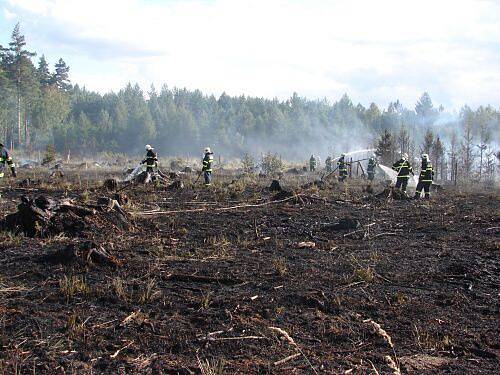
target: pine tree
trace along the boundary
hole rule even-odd
[[[434,165],[434,168],[436,172],[436,180],[439,176],[442,180],[443,179],[444,161],[444,157],[445,151],[444,146],[439,136],[438,135],[432,146],[432,161]]]
[[[17,23],[11,35],[11,41],[9,44],[9,52],[7,56],[7,63],[9,68],[10,78],[14,82],[16,90],[17,131],[17,144],[22,145],[22,100],[28,96],[30,89],[33,89],[34,85],[34,68],[30,58],[37,54],[29,51],[24,48],[26,44],[25,37],[21,34],[19,22]]]
[[[458,172],[458,146],[459,148],[458,143],[457,135],[455,131],[454,130],[451,134],[449,144],[450,142],[450,150],[448,154],[449,158],[450,168],[449,166],[450,172],[450,179],[456,183],[456,180]]]
[[[415,107],[415,111],[420,123],[428,126],[433,123],[437,115],[437,111],[434,107],[431,99],[428,93],[424,92],[418,101]]]
[[[474,141],[473,116],[473,112],[466,107],[462,112],[462,120],[463,132],[461,146],[461,155],[463,171],[463,174],[466,181],[471,181],[473,176],[472,175],[472,168],[474,164],[475,156],[473,152]]]
[[[41,87],[44,88],[48,87],[51,84],[52,80],[52,76],[49,69],[49,64],[48,64],[44,55],[42,55],[39,60],[37,71],[39,82]]]
[[[395,157],[395,143],[392,134],[386,129],[381,135],[378,140],[375,153],[378,157],[382,164],[388,165],[392,165]]]
[[[427,129],[424,138],[424,140],[421,146],[421,152],[429,155],[432,153],[431,152],[434,142],[434,133],[429,129]]]
[[[402,124],[399,131],[397,139],[397,145],[398,143],[400,153],[409,153],[410,145],[410,136],[406,126]]]
[[[61,57],[55,65],[55,71],[52,77],[52,83],[55,84],[58,89],[65,92],[69,91],[71,88],[69,77],[69,67]]]

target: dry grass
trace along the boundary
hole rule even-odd
[[[65,274],[64,277],[59,280],[59,286],[61,294],[62,294],[67,302],[73,299],[77,294],[81,294],[85,295],[89,293],[90,290],[84,279],[76,276],[72,276],[68,278]]]
[[[370,266],[365,268],[361,267],[362,268],[355,269],[353,275],[353,281],[363,281],[367,283],[370,283],[374,281],[375,275],[373,270]]]
[[[149,278],[151,279],[148,279],[144,286],[144,287],[139,294],[138,302],[141,304],[145,304],[153,301],[160,293],[161,292],[157,290],[157,284],[155,279],[153,278]]]
[[[115,295],[121,300],[127,303],[129,299],[126,290],[126,286],[123,280],[119,277],[114,277],[116,278],[113,278],[111,283],[112,289]]]
[[[200,298],[200,310],[207,310],[210,306],[212,302],[212,294],[214,294],[210,291],[207,292],[202,294],[202,295]]]
[[[274,271],[275,269],[276,274],[282,277],[286,275],[288,270],[287,264],[285,258],[276,258],[272,260],[272,264]]]
[[[217,359],[207,360],[209,359],[201,360],[197,355],[197,360],[200,371],[202,375],[222,375],[226,372],[224,370],[225,363],[224,359]]]
[[[0,242],[2,247],[16,247],[21,246],[25,238],[25,237],[22,233],[18,234],[17,234],[10,232],[0,232]]]

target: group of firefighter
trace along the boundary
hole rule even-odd
[[[155,181],[156,177],[156,171],[158,171],[158,159],[157,155],[152,146],[148,144],[145,146],[146,152],[146,158],[140,163],[146,165],[146,172],[150,174]],[[204,178],[204,182],[205,186],[210,186],[212,181],[212,167],[214,158],[210,147],[206,147],[204,150],[204,156],[202,160],[202,173]]]
[[[418,183],[416,189],[415,198],[420,198],[423,190],[425,194],[425,198],[430,198],[430,188],[432,184],[434,173],[428,154],[422,154],[421,161],[421,169]],[[401,190],[405,195],[410,175],[414,175],[412,167],[408,160],[408,155],[403,153],[400,159],[393,164],[392,169],[398,173],[395,188]],[[212,168],[214,157],[210,147],[205,147],[202,162],[202,172],[205,186],[210,186],[212,181]],[[150,174],[154,180],[157,176],[158,166],[158,157],[152,146],[148,144],[145,148],[146,150],[146,158],[140,163],[146,166],[146,172]],[[6,163],[10,169],[13,176],[17,176],[15,165],[12,158],[3,144],[0,142],[0,178],[4,177]],[[340,157],[337,161],[338,179],[340,182],[344,182],[348,176],[348,166],[350,163],[346,161],[346,154],[342,153]],[[368,159],[367,174],[368,181],[374,181],[377,162],[373,156]],[[325,161],[325,168],[327,173],[334,173],[333,166],[334,159],[329,155]],[[317,158],[312,154],[309,161],[309,167],[310,171],[315,171],[317,164]]]
[[[432,165],[429,159],[429,155],[424,153],[421,157],[421,168],[414,198],[419,199],[424,191],[426,199],[430,198],[430,189],[434,177],[434,173]],[[408,154],[402,153],[400,159],[393,164],[392,169],[398,173],[395,188],[402,191],[406,195],[407,188],[410,175],[414,175],[413,169],[408,160]],[[325,159],[325,169],[327,173],[332,173],[338,170],[338,178],[339,182],[344,182],[348,176],[348,163],[345,158],[346,154],[343,152],[337,161],[337,168],[333,170],[334,160],[330,155]],[[368,159],[367,172],[367,177],[369,181],[374,181],[377,162],[374,156]],[[309,160],[309,171],[315,172],[317,165],[317,158],[312,154]]]

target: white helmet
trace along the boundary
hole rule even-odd
[[[408,154],[407,153],[403,153],[402,156],[402,158],[403,160],[407,160],[408,158]]]
[[[429,155],[424,153],[423,155],[422,153],[422,159],[428,160],[429,159]]]
[[[210,147],[206,147],[204,150],[205,153],[211,153],[211,151]]]
[[[345,157],[346,155],[346,153],[342,153],[341,156],[341,157]]]
[[[148,151],[154,149],[150,146],[152,145],[147,144],[145,147],[146,150]]]

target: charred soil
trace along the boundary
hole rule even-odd
[[[498,373],[500,348],[499,315],[500,262],[499,257],[500,216],[498,194],[468,194],[443,190],[428,200],[395,200],[376,194],[384,189],[379,185],[368,195],[362,181],[351,181],[342,186],[325,184],[302,189],[303,182],[281,182],[287,194],[272,192],[267,188],[273,179],[221,181],[208,190],[192,184],[195,178],[186,178],[176,190],[148,185],[133,185],[120,193],[128,195],[122,210],[129,226],[117,225],[107,210],[98,209],[103,196],[113,198],[113,194],[95,180],[83,188],[80,183],[34,184],[28,188],[2,186],[2,217],[16,212],[22,196],[34,200],[41,195],[56,200],[70,199],[73,205],[96,209],[100,213],[80,219],[87,226],[81,230],[61,230],[45,236],[29,236],[19,233],[0,231],[0,368],[3,373],[144,373],[148,374],[237,373],[370,373],[395,373],[394,366],[405,373]]]

